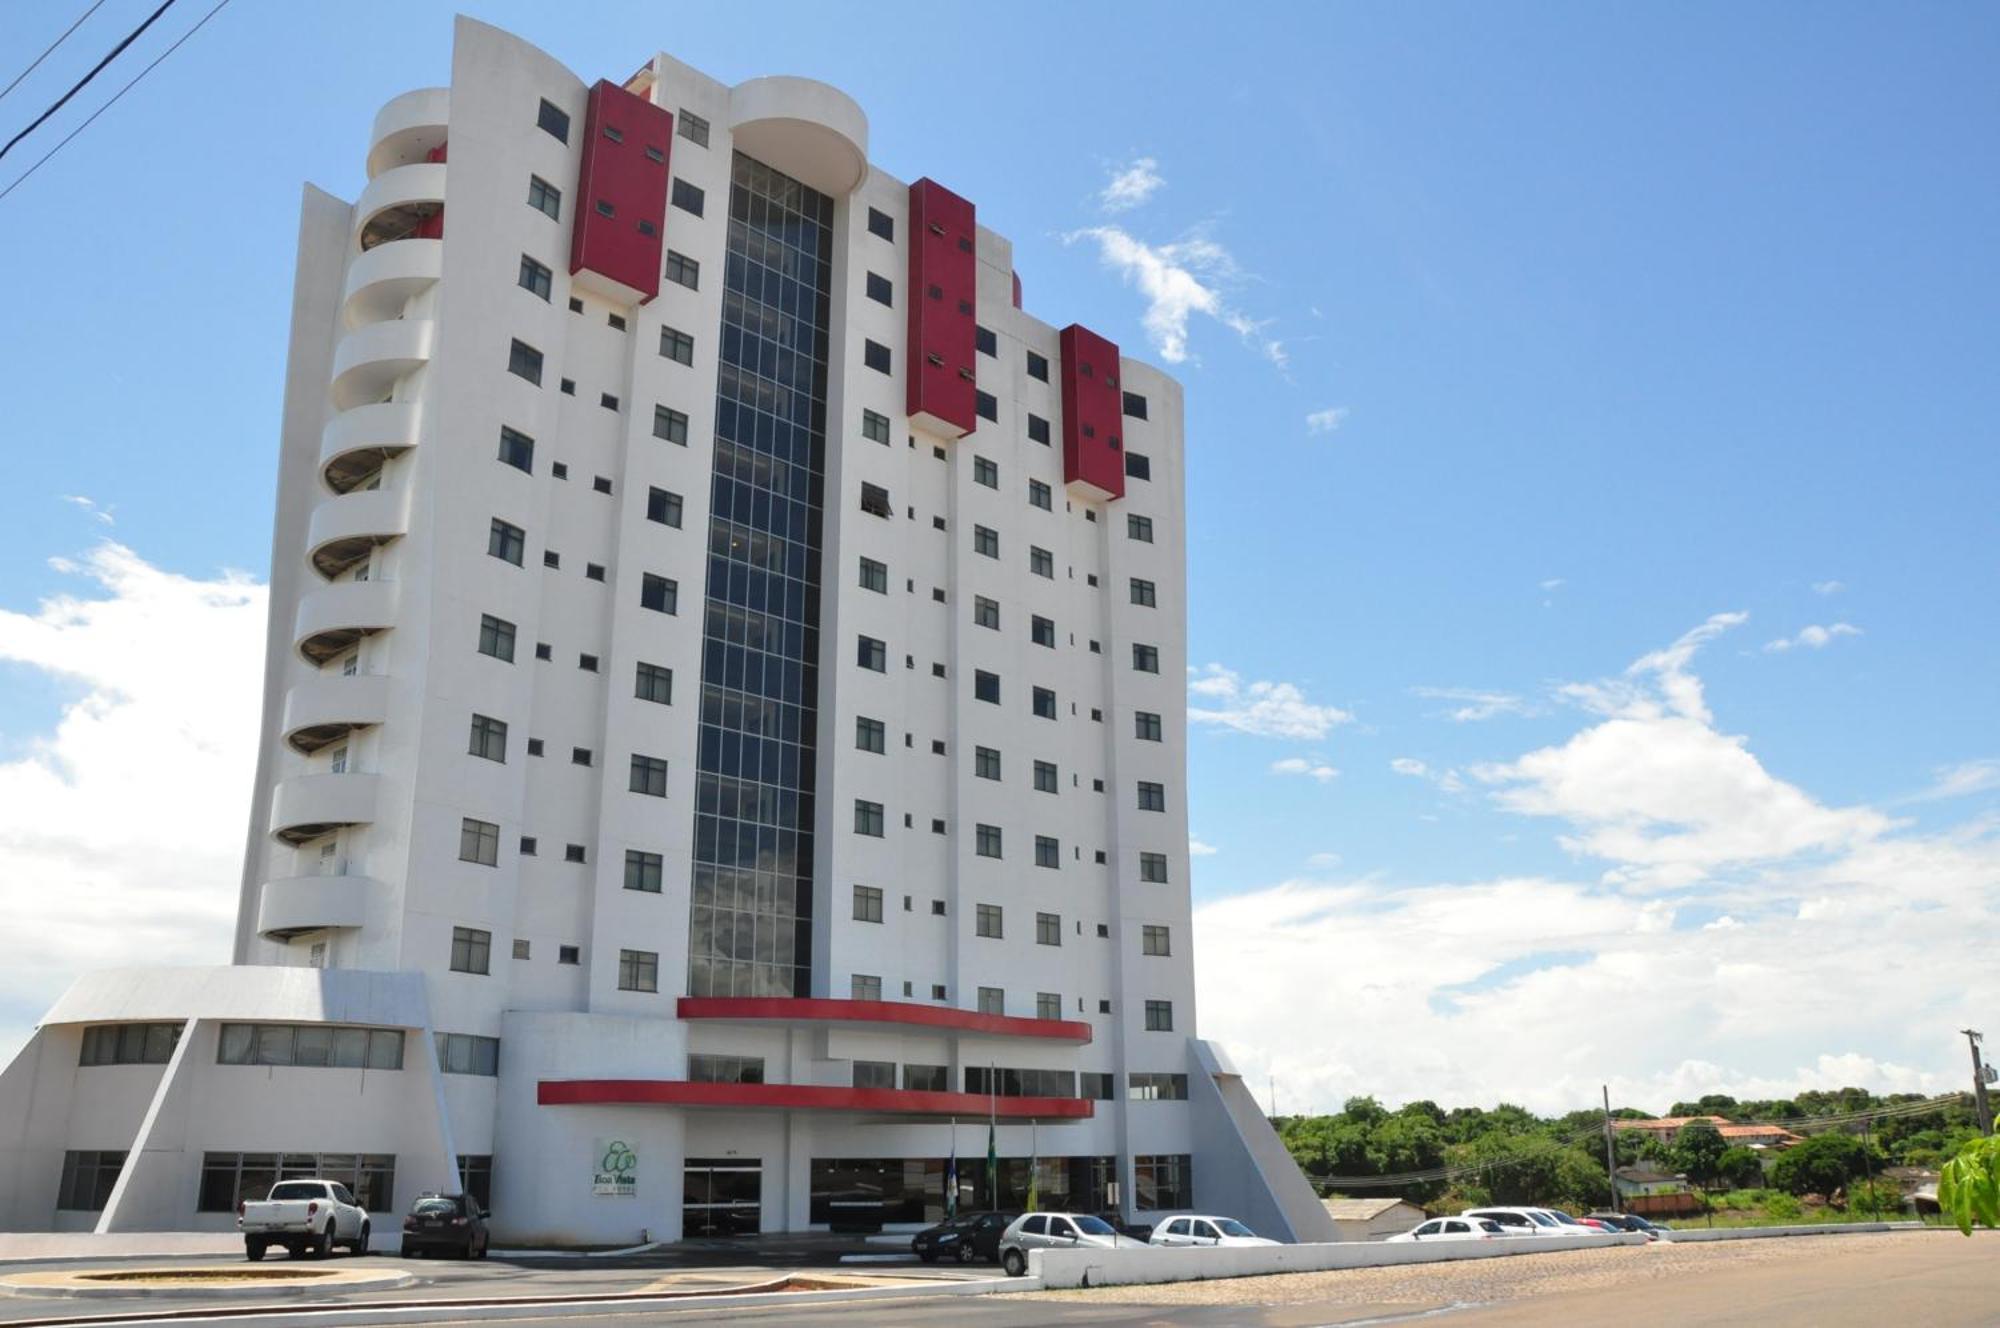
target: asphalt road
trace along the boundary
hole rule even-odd
[[[1972,1239],[1936,1232],[1893,1238],[1824,1237],[1760,1244],[1768,1256],[1749,1262],[1720,1257],[1667,1271],[1645,1248],[1614,1252],[1606,1270],[1575,1287],[1494,1292],[1496,1304],[1457,1304],[1440,1277],[1439,1299],[1372,1302],[1366,1282],[1334,1273],[1310,1298],[1283,1305],[1260,1305],[1260,1278],[1144,1289],[1154,1301],[1180,1294],[1205,1303],[1139,1304],[1140,1289],[1113,1289],[1059,1295],[1016,1294],[920,1300],[674,1310],[648,1307],[589,1317],[620,1325],[764,1324],[857,1328],[916,1328],[948,1322],[955,1328],[1036,1328],[1047,1325],[1315,1328],[1419,1322],[1455,1328],[1548,1328],[1550,1324],[1637,1321],[1652,1324],[1823,1328],[1920,1322],[1927,1328],[1987,1328],[2000,1322],[2000,1236]],[[426,1281],[408,1290],[351,1294],[344,1302],[629,1293],[677,1270],[670,1267],[528,1266],[497,1260],[482,1264],[418,1263],[372,1258],[337,1262],[350,1268],[386,1265],[417,1271]],[[168,1310],[182,1315],[202,1302],[0,1299],[0,1322]],[[485,1323],[478,1310],[441,1305],[427,1324]],[[284,1314],[245,1315],[239,1299],[230,1318],[182,1322],[283,1325]],[[508,1324],[575,1325],[579,1320],[559,1306],[543,1317],[507,1319]],[[847,1265],[839,1273],[915,1272],[918,1265]],[[373,1321],[358,1305],[345,1322],[361,1325]],[[1555,1268],[1563,1255],[1535,1256]],[[771,1269],[743,1269],[746,1281]],[[176,1260],[180,1263],[224,1264],[224,1260]],[[1498,1263],[1526,1270],[1526,1260]]]

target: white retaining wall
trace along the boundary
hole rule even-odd
[[[1050,1289],[1157,1283],[1451,1261],[1647,1243],[1647,1238],[1634,1232],[1583,1236],[1397,1243],[1356,1242],[1225,1248],[1163,1248],[1034,1250],[1029,1253],[1029,1275]]]

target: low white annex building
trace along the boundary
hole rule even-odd
[[[94,973],[76,982],[0,1080],[0,1229],[231,1229],[235,1203],[287,1175],[338,1177],[384,1214],[433,1189],[486,1195],[504,1240],[578,1243],[937,1220],[954,1152],[963,1208],[1020,1205],[1034,1161],[1041,1202],[1146,1220],[1173,1208],[1233,1213],[1273,1237],[1327,1238],[1332,1224],[1219,1050],[1195,1039],[1185,793],[1183,440],[1180,384],[1077,325],[1057,329],[1024,313],[1008,240],[976,225],[974,204],[928,178],[909,185],[870,165],[862,109],[833,87],[779,76],[728,87],[661,55],[621,82],[587,82],[507,33],[459,19],[449,86],[398,96],[375,118],[356,201],[305,190],[277,491],[261,751],[231,967]]]

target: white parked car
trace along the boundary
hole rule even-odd
[[[273,1186],[266,1200],[238,1203],[238,1228],[243,1235],[247,1258],[260,1261],[270,1246],[282,1245],[293,1258],[308,1254],[325,1258],[336,1244],[345,1245],[354,1255],[367,1253],[371,1230],[369,1216],[340,1182],[316,1179],[282,1181]]]
[[[1420,1224],[1409,1231],[1389,1237],[1391,1243],[1454,1240],[1483,1240],[1507,1238],[1507,1230],[1493,1219],[1469,1216],[1438,1218]]]
[[[1148,1243],[1154,1246],[1187,1247],[1238,1247],[1275,1245],[1280,1242],[1258,1236],[1239,1221],[1227,1217],[1205,1216],[1180,1216],[1163,1220],[1153,1228]]]
[[[1509,1236],[1552,1237],[1576,1234],[1573,1230],[1539,1209],[1528,1207],[1484,1207],[1465,1211],[1461,1217],[1489,1219],[1503,1228]]]
[[[1106,1222],[1092,1215],[1055,1212],[1036,1212],[1022,1215],[1009,1224],[999,1239],[1000,1263],[1009,1276],[1024,1276],[1027,1270],[1027,1251],[1034,1249],[1051,1249],[1143,1247],[1145,1242],[1120,1234]]]

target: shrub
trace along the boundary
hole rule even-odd
[[[1798,1199],[1786,1194],[1773,1192],[1765,1204],[1765,1211],[1773,1219],[1780,1221],[1795,1221],[1803,1215],[1803,1209]]]

